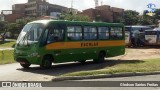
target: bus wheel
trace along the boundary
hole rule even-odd
[[[50,69],[52,65],[52,58],[51,58],[47,56],[45,57],[44,57],[40,66],[41,68],[46,69]]]
[[[30,68],[28,67],[32,64],[21,64],[20,62],[20,65],[24,68]]]
[[[98,59],[94,59],[92,60],[96,63],[101,63],[105,61],[105,52],[100,52],[98,56]]]

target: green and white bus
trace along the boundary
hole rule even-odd
[[[57,63],[68,62],[77,61],[83,63],[87,60],[93,59],[94,62],[100,62],[104,61],[105,57],[112,57],[120,55],[123,55],[125,52],[125,36],[124,25],[119,23],[112,23],[96,22],[92,22],[70,21],[48,20],[37,20],[39,21],[34,21],[29,23],[25,25],[20,34],[17,40],[14,52],[14,57],[17,62],[19,62],[22,67],[27,68],[32,64],[36,64],[39,65],[44,68],[50,68],[52,65],[52,63]]]

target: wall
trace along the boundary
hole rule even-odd
[[[115,22],[113,21],[117,20],[117,18],[123,17],[123,15],[124,9],[113,7],[111,7],[107,5],[102,5],[104,6],[99,6],[94,9],[92,8],[84,10],[83,11],[82,13],[79,13],[83,15],[88,15],[90,17],[92,17],[90,18],[94,21],[95,19],[97,21],[97,17],[99,20],[98,21],[109,22]]]

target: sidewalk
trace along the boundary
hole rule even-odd
[[[0,51],[7,50],[14,50],[14,48],[7,48],[3,47],[5,48],[0,47]]]

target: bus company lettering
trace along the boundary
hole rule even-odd
[[[81,43],[81,47],[89,47],[98,46],[98,42],[83,42],[85,43]]]

